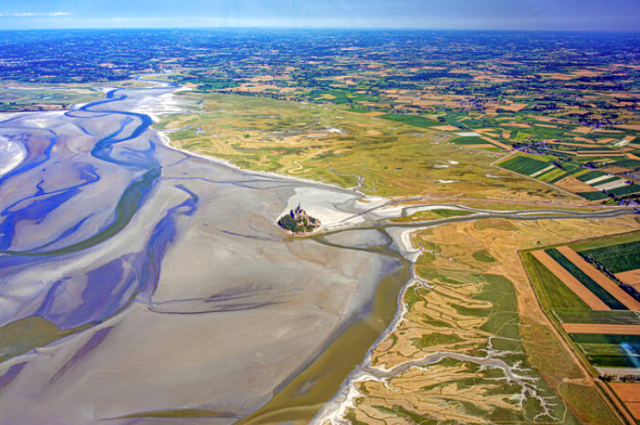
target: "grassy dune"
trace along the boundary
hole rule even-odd
[[[69,88],[65,89],[20,90],[16,89],[0,89],[0,112],[32,111],[47,110],[65,109],[74,104],[79,103],[85,103],[98,100],[104,97],[103,93],[87,89],[82,89]]]
[[[167,134],[177,147],[197,153],[229,160],[234,164],[246,169],[275,172],[329,183],[345,187],[361,186],[363,193],[385,196],[410,196],[427,194],[441,196],[469,196],[479,198],[513,199],[547,199],[551,196],[566,199],[565,195],[543,185],[520,178],[489,165],[501,156],[483,152],[472,152],[448,143],[448,134],[384,119],[353,114],[330,105],[316,105],[234,95],[214,94],[182,93],[183,98],[200,100],[203,105],[203,113],[169,115],[154,127],[161,130],[171,130]]]

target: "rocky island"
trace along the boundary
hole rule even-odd
[[[302,235],[314,232],[316,230],[321,226],[320,220],[310,216],[299,206],[293,209],[287,214],[281,217],[278,221],[278,225],[284,230],[294,235]]]

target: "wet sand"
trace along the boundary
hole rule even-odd
[[[323,400],[327,400],[390,321],[383,318],[366,325],[380,300],[375,294],[382,287],[394,297],[401,286],[403,265],[399,258],[376,246],[389,240],[365,230],[355,239],[357,247],[326,242],[320,238],[290,238],[274,224],[282,212],[302,198],[325,222],[359,213],[355,206],[360,194],[321,185],[247,172],[199,158],[166,147],[158,134],[148,128],[152,119],[136,112],[141,103],[147,110],[156,98],[167,97],[175,87],[110,92],[106,101],[83,106],[68,113],[23,114],[0,123],[0,136],[22,141],[27,157],[0,179],[0,326],[34,315],[45,318],[64,330],[83,330],[0,364],[0,413],[8,423],[50,424],[52,418],[67,425],[97,423],[109,418],[113,424],[190,423],[232,423],[251,414],[312,365],[348,332],[362,336],[341,363],[339,373],[328,372],[333,386],[318,385],[317,376],[302,384],[302,391],[315,395],[313,400],[295,400],[313,406],[305,417],[310,418]],[[388,275],[397,276],[392,284],[378,285]]]

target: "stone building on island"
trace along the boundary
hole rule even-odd
[[[321,226],[320,220],[310,216],[299,205],[294,209],[293,209],[287,214],[282,217],[278,220],[278,225],[284,230],[294,235],[302,235],[313,232]]]

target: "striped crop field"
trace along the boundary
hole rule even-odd
[[[574,264],[555,248],[554,248],[544,251],[566,270],[610,308],[614,310],[626,310],[627,308],[623,304]]]
[[[505,169],[529,176],[543,170],[547,168],[551,165],[550,163],[531,158],[524,156],[517,156],[499,164],[499,166]]]

